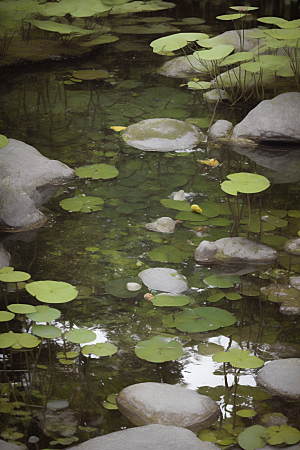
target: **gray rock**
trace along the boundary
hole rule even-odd
[[[269,301],[275,302],[280,304],[280,309],[279,309],[282,314],[291,315],[300,315],[300,296],[298,290],[291,286],[286,284],[271,284],[267,286],[260,289],[261,293],[266,296]]]
[[[154,231],[164,233],[173,233],[175,229],[176,223],[174,220],[169,217],[160,217],[162,218],[158,218],[155,222],[149,223],[145,225],[145,228],[151,231]]]
[[[194,253],[194,257],[197,262],[204,264],[235,264],[239,263],[246,264],[257,264],[264,263],[276,260],[279,256],[277,251],[265,245],[239,237],[234,237],[232,238],[224,238],[214,242],[202,241],[195,251]]]
[[[185,449],[194,450],[220,450],[217,446],[209,442],[203,442],[191,431],[180,427],[159,425],[154,424],[141,427],[127,429],[111,433],[107,435],[95,438],[69,449],[70,450],[155,450],[181,450]],[[6,449],[13,450],[15,449]]]
[[[10,443],[7,442],[1,439],[0,440],[0,450],[20,450],[20,447],[17,445]]]
[[[265,100],[261,102],[252,110],[248,114],[233,130],[232,139],[238,140],[247,139],[255,141],[272,141],[295,142],[300,142],[300,92],[290,92],[281,94],[271,100]]]
[[[285,243],[284,249],[285,251],[294,255],[300,255],[300,238],[297,238],[289,240]]]
[[[217,102],[221,100],[228,100],[228,97],[224,89],[213,89],[209,91],[208,91],[203,94],[203,98],[208,102],[216,103]],[[232,123],[231,126],[232,128]]]
[[[136,425],[141,426],[155,423],[162,425],[172,425],[180,427],[188,428],[195,431],[200,428],[208,426],[216,421],[220,413],[218,404],[209,397],[183,387],[176,386],[160,383],[147,382],[129,386],[121,391],[116,398],[116,402],[119,409],[126,417]]]
[[[185,292],[188,288],[185,277],[178,273],[175,269],[163,268],[151,268],[143,271],[138,274],[142,281],[149,289],[178,294]]]
[[[123,135],[123,138],[127,144],[144,151],[154,151],[165,152],[169,151],[190,149],[197,145],[202,140],[204,140],[204,136],[198,127],[192,124],[174,119],[162,118],[158,118],[156,119],[147,119],[127,127]]]
[[[45,220],[44,214],[37,209],[52,197],[60,184],[71,179],[74,175],[74,171],[67,166],[58,161],[48,159],[42,155],[33,147],[15,139],[9,139],[8,145],[0,149],[0,157],[1,161],[0,174],[0,196],[1,200],[0,217],[0,223],[8,227],[16,227],[23,228],[33,226]]]
[[[203,74],[207,74],[207,70],[192,54],[187,56],[182,56],[174,58],[170,60],[165,63],[158,69],[158,73],[167,77],[178,78],[188,78],[196,75]]]
[[[216,140],[220,138],[228,138],[228,136],[232,128],[232,123],[226,120],[218,120],[210,127],[209,132],[209,136],[214,140]]]
[[[3,244],[1,242],[0,244],[0,270],[3,267],[8,267],[10,263],[11,257],[11,255],[3,248]]]
[[[300,399],[300,358],[288,358],[267,362],[259,371],[256,380],[258,385],[259,385],[274,395],[282,396],[289,399]]]
[[[230,45],[230,44],[234,46],[234,51],[237,52],[241,51],[241,45],[240,38],[238,34],[235,30],[231,30],[223,33],[214,37],[209,39],[210,44],[209,46],[213,47],[217,45]],[[255,48],[257,44],[257,40],[247,36],[252,32],[258,28],[254,28],[252,29],[244,30],[244,40],[243,47],[242,51],[250,51]]]
[[[290,278],[290,282],[291,286],[292,286],[297,289],[300,290],[300,276],[296,277],[294,277]]]

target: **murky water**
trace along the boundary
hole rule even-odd
[[[71,283],[80,290],[80,297],[67,304],[57,306],[62,314],[53,324],[64,332],[78,328],[93,330],[97,335],[96,342],[108,342],[117,346],[119,352],[109,357],[85,357],[80,354],[71,365],[60,363],[57,353],[64,351],[77,351],[80,347],[61,338],[45,341],[38,359],[38,366],[32,371],[37,354],[32,352],[27,359],[26,352],[12,354],[12,367],[7,367],[8,379],[22,382],[26,387],[29,367],[32,380],[30,416],[26,421],[4,415],[5,430],[10,425],[25,434],[21,441],[26,442],[27,432],[41,436],[37,415],[47,400],[66,399],[73,414],[69,423],[63,422],[65,429],[74,427],[74,433],[81,441],[133,425],[117,411],[104,409],[103,402],[110,395],[131,384],[149,381],[177,384],[209,395],[221,404],[225,420],[232,416],[233,399],[226,387],[234,382],[233,368],[224,375],[223,364],[213,362],[211,355],[220,349],[240,346],[253,352],[265,361],[278,357],[299,356],[299,324],[296,316],[280,315],[278,304],[261,300],[259,287],[278,281],[277,271],[270,273],[271,269],[278,268],[286,270],[285,276],[300,272],[300,261],[282,257],[277,264],[243,276],[235,287],[221,290],[227,292],[243,293],[242,299],[233,302],[224,298],[214,305],[206,299],[222,289],[210,287],[202,280],[215,272],[213,268],[196,265],[193,256],[194,249],[203,239],[214,240],[232,235],[233,215],[223,207],[229,200],[219,186],[228,173],[244,171],[262,174],[270,179],[271,187],[265,192],[252,198],[252,224],[251,239],[260,240],[280,250],[286,240],[297,235],[300,225],[300,219],[284,214],[287,224],[283,229],[274,227],[261,234],[256,220],[263,211],[286,211],[299,209],[299,186],[298,151],[293,156],[286,147],[271,158],[263,150],[251,159],[224,146],[202,144],[192,152],[145,153],[126,145],[112,126],[126,126],[144,119],[162,117],[179,119],[202,118],[205,133],[213,115],[202,95],[180,87],[181,80],[164,78],[155,71],[168,58],[152,54],[148,45],[152,37],[139,35],[127,37],[84,58],[10,69],[2,72],[1,101],[1,133],[32,145],[45,156],[59,160],[74,168],[95,163],[113,164],[119,171],[118,177],[110,180],[95,180],[79,178],[60,188],[54,198],[46,205],[49,217],[47,224],[38,231],[1,236],[12,256],[12,265],[18,270],[28,271],[34,281],[49,279]],[[114,279],[137,276],[140,271],[152,267],[168,267],[176,269],[187,278],[191,308],[201,305],[215,306],[230,311],[238,319],[234,326],[211,332],[197,333],[183,333],[163,325],[162,316],[177,312],[181,308],[155,307],[144,299],[145,286],[136,298],[126,299],[111,295],[105,285]],[[180,222],[174,234],[165,235],[145,230],[145,224],[161,216],[177,217],[178,211],[165,208],[160,201],[181,189],[190,194],[194,204],[219,204],[220,212],[203,223]],[[273,398],[256,387],[253,370],[245,369],[240,372],[236,404],[254,408],[261,413],[279,411],[293,419],[293,410],[284,402]],[[183,344],[184,355],[175,361],[156,364],[139,359],[133,351],[137,343],[163,333],[175,336]],[[79,195],[96,196],[105,200],[102,210],[88,214],[64,211],[59,204],[61,200]],[[80,69],[107,70],[109,78],[68,84],[73,72]],[[245,115],[248,105],[218,110],[214,119],[225,118],[236,124]],[[52,440],[66,435],[52,432],[52,437],[43,436],[38,448],[46,448]],[[213,168],[205,166],[199,161],[215,157],[221,164]],[[281,176],[282,160],[287,167],[292,183],[288,184]],[[25,324],[16,319],[9,327],[15,331],[25,330]],[[239,228],[239,236],[247,236],[247,213]],[[214,21],[208,26],[216,33],[221,31]],[[34,304],[28,294],[21,292],[21,298]],[[166,245],[175,249],[170,253],[163,252]],[[215,5],[214,14],[224,13]],[[224,221],[213,224],[216,216]],[[204,353],[200,344],[206,344],[207,349]],[[7,331],[3,324],[0,331]],[[233,207],[237,199],[231,199]]]

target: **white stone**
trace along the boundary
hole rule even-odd
[[[220,138],[228,138],[228,136],[232,128],[232,123],[226,120],[218,120],[210,127],[209,132],[209,136],[214,140],[216,140]]]
[[[296,255],[300,255],[300,238],[296,238],[290,240],[285,243],[284,250],[289,253]]]
[[[180,274],[174,269],[164,268],[151,268],[143,271],[138,274],[144,284],[150,289],[159,291],[172,293],[179,294],[187,291],[188,287],[186,282],[186,278]]]
[[[291,399],[300,399],[300,358],[288,358],[286,359],[276,360],[268,362],[259,370],[256,380],[259,385],[275,395],[282,396]]]
[[[192,55],[182,56],[174,58],[166,62],[158,69],[158,73],[167,77],[176,78],[186,78],[201,74],[207,75],[207,71],[205,67]]]
[[[145,226],[148,230],[153,231],[164,233],[173,233],[175,229],[176,223],[174,220],[169,217],[162,217],[160,218],[159,218],[154,222],[146,224]]]

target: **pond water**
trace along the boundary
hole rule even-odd
[[[20,432],[23,436],[14,435],[10,440],[27,443],[29,449],[37,447],[27,442],[30,435],[39,436],[38,449],[54,448],[53,440],[71,437],[67,445],[133,426],[119,411],[104,403],[110,394],[116,394],[128,385],[149,381],[176,384],[209,396],[220,403],[224,424],[231,424],[234,407],[254,408],[260,417],[271,412],[284,413],[295,427],[299,405],[275,398],[258,388],[255,381],[255,370],[243,368],[238,375],[238,386],[235,399],[232,393],[236,370],[213,361],[212,354],[235,346],[249,351],[266,361],[300,354],[299,317],[280,314],[278,303],[269,301],[260,295],[260,288],[271,283],[287,283],[291,274],[300,274],[300,259],[283,255],[277,263],[243,275],[228,289],[206,284],[204,279],[213,274],[225,274],[225,269],[198,265],[193,258],[193,252],[203,239],[211,241],[237,234],[233,224],[237,198],[225,194],[220,186],[228,174],[243,171],[264,175],[272,182],[268,191],[251,196],[251,223],[250,238],[281,250],[288,239],[296,237],[300,226],[300,214],[287,213],[299,209],[299,150],[291,155],[291,148],[278,149],[270,157],[264,149],[254,159],[236,152],[227,145],[203,143],[191,152],[146,153],[128,146],[112,126],[126,126],[148,118],[201,119],[201,128],[206,133],[211,120],[226,119],[238,123],[252,105],[242,105],[235,108],[210,109],[201,92],[195,92],[179,86],[186,81],[162,77],[155,72],[169,57],[152,54],[149,42],[159,36],[139,35],[122,35],[120,40],[95,51],[87,57],[2,69],[1,101],[1,133],[35,146],[44,156],[61,161],[73,168],[100,163],[114,165],[119,171],[118,177],[107,180],[75,177],[73,181],[59,188],[53,199],[45,205],[48,222],[41,229],[17,234],[2,234],[2,239],[12,256],[12,266],[17,270],[29,272],[33,280],[52,280],[68,282],[79,290],[79,296],[71,302],[55,306],[62,314],[51,323],[65,333],[72,329],[83,328],[94,331],[98,337],[93,343],[109,342],[119,348],[116,354],[106,357],[82,356],[79,344],[73,344],[63,337],[46,340],[38,350],[13,352],[1,371],[2,395],[9,380],[15,388],[15,400],[25,401],[24,415],[2,414],[2,429],[7,432]],[[186,277],[190,301],[186,307],[211,306],[227,310],[236,317],[236,324],[214,331],[186,333],[164,326],[163,318],[182,309],[178,307],[159,307],[144,299],[146,292],[155,293],[144,286],[134,298],[124,298],[113,294],[107,283],[124,278],[136,277],[142,270],[156,267],[173,268]],[[159,335],[175,337],[183,346],[183,355],[179,359],[159,364],[137,358],[134,350],[138,342]],[[190,195],[187,200],[211,211],[206,219],[183,220],[179,211],[165,207],[161,202],[180,190]],[[90,213],[65,211],[59,204],[64,199],[81,195],[101,197],[104,203],[101,210]],[[225,13],[227,9],[215,2],[213,11],[201,3],[189,5],[189,16],[207,12],[207,21],[202,30],[217,35],[229,27],[213,21],[213,16]],[[69,400],[68,415],[60,418],[61,428],[43,416],[45,403],[54,400]],[[166,215],[178,221],[174,234],[163,234],[146,230],[145,224]],[[108,78],[72,83],[73,71],[84,69],[106,70]],[[271,214],[287,221],[284,227],[268,226],[261,234],[260,215]],[[8,327],[16,332],[30,330],[31,321],[16,318]],[[234,302],[224,297],[215,303],[209,297],[220,292],[243,294]],[[248,211],[245,204],[238,236],[247,236]],[[179,4],[176,10],[167,10],[162,15],[178,20],[185,15]],[[24,303],[40,304],[21,289],[18,294]],[[62,362],[61,352],[79,351],[79,355]],[[214,157],[220,164],[213,168],[200,162]],[[253,425],[255,419],[236,419],[240,426]],[[16,292],[8,293],[10,302],[14,301]],[[56,448],[63,448],[64,441],[58,441]],[[7,331],[6,324],[1,324],[1,332]],[[282,177],[283,164],[287,170]],[[4,289],[1,301],[4,308]]]

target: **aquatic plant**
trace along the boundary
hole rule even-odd
[[[162,363],[168,361],[176,360],[183,355],[183,351],[182,346],[178,341],[168,338],[159,336],[156,336],[151,339],[139,342],[135,348],[135,354],[140,358],[151,362],[158,363]]]

